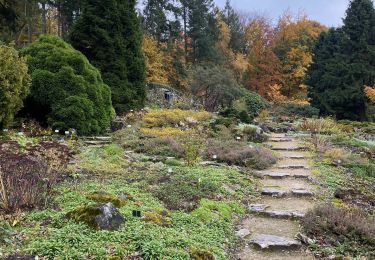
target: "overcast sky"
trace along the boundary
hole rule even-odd
[[[310,19],[316,20],[328,26],[338,26],[342,24],[342,19],[345,15],[345,11],[347,8],[349,0],[231,0],[232,4],[236,10],[244,12],[260,12],[267,15],[271,18],[275,20],[288,9],[294,13],[304,12],[308,15]],[[219,7],[224,7],[226,0],[214,0]]]

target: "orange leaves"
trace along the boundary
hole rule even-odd
[[[365,86],[364,91],[366,95],[371,101],[371,102],[375,103],[375,86],[373,87]]]

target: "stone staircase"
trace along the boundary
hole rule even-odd
[[[298,220],[304,217],[307,211],[314,207],[315,202],[314,197],[316,190],[314,186],[310,181],[312,175],[309,164],[309,157],[303,152],[304,148],[295,137],[284,134],[277,134],[273,133],[267,145],[278,154],[279,160],[277,165],[271,169],[257,172],[256,176],[260,179],[262,195],[260,201],[256,204],[248,205],[251,215],[242,222],[241,227],[242,230],[248,230],[248,234],[244,239],[246,243],[245,247],[238,255],[238,259],[247,260],[255,260],[314,259],[314,257],[302,247],[302,243],[297,239],[300,229]]]

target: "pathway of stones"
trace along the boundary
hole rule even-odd
[[[314,206],[314,197],[315,187],[309,180],[312,174],[309,165],[309,159],[303,151],[301,143],[294,137],[284,134],[272,134],[268,144],[278,154],[279,162],[274,168],[256,173],[262,186],[262,196],[260,201],[256,204],[250,205],[251,216],[243,221],[239,234],[249,234],[244,238],[247,246],[238,254],[238,259],[245,260],[279,260],[314,259],[314,257],[303,249],[300,241],[295,238],[300,231],[299,219],[303,217],[307,211]]]

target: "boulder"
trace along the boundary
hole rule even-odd
[[[67,217],[74,220],[78,222],[82,222],[88,225],[93,228],[100,230],[115,230],[119,229],[124,222],[124,218],[119,212],[117,208],[110,202],[109,203],[103,204],[86,205],[79,207],[72,211],[67,214]]]

